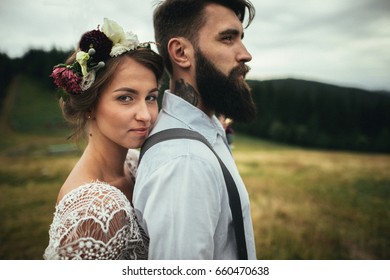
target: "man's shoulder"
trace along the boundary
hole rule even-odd
[[[147,162],[151,161],[160,164],[164,161],[168,161],[181,158],[190,158],[196,160],[209,162],[214,163],[218,163],[217,159],[211,150],[203,143],[197,140],[190,139],[184,138],[178,139],[173,139],[160,142],[157,143],[148,149],[149,150],[145,153],[141,162]]]

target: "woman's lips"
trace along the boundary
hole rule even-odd
[[[133,132],[139,135],[143,136],[147,136],[149,132],[149,128],[147,127],[140,127],[142,128],[130,129],[130,132]]]

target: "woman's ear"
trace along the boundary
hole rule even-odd
[[[179,38],[173,38],[169,40],[167,48],[171,59],[172,64],[176,64],[178,66],[182,68],[188,68],[192,65],[193,49],[192,44],[186,39],[182,37],[177,37]]]
[[[85,114],[86,119],[89,120],[94,120],[95,118],[94,113],[92,109],[88,109]]]

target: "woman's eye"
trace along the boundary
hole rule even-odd
[[[152,91],[154,92],[150,92],[150,94],[146,97],[146,101],[151,102],[156,102],[158,98],[158,91]]]
[[[158,101],[157,100],[157,95],[151,95],[149,96],[148,96],[146,100],[150,102]]]
[[[119,101],[124,102],[129,102],[133,100],[134,99],[130,96],[119,96],[118,99]]]

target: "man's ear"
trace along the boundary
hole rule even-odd
[[[179,38],[173,38],[169,40],[168,45],[168,52],[170,56],[172,63],[177,65],[182,68],[188,68],[192,65],[193,49],[192,44],[186,39],[182,37],[177,37]]]

